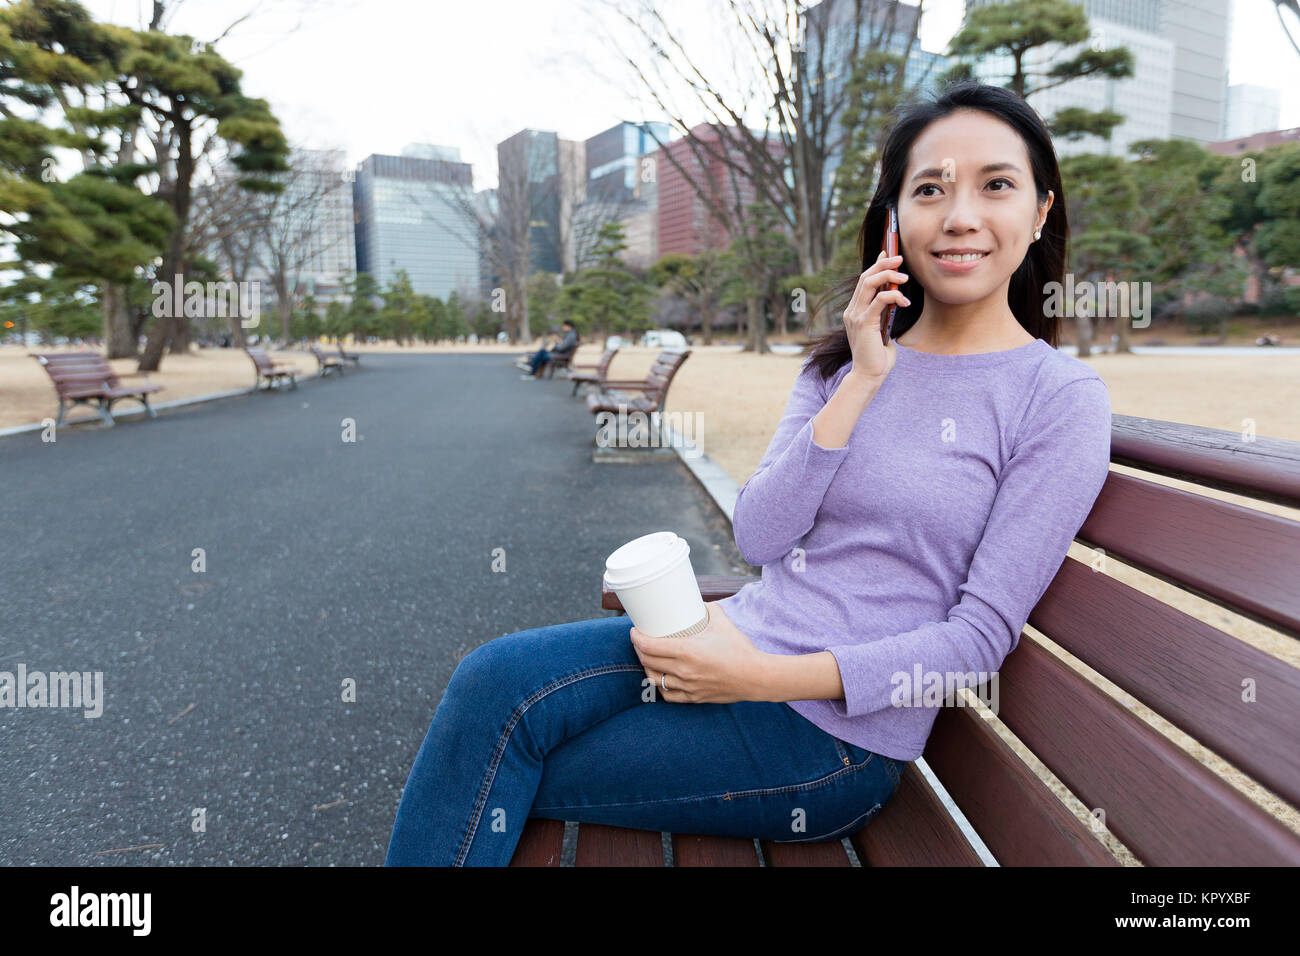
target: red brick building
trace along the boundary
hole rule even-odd
[[[694,144],[684,136],[655,152],[658,201],[658,257],[674,253],[695,255],[707,248],[725,248],[732,238],[724,222],[719,222],[697,190],[672,160],[676,160],[694,181],[706,184],[716,202],[729,209],[742,208],[755,199],[755,187],[750,177],[733,168],[723,159],[724,155],[745,169],[749,168],[744,150],[736,139],[739,135],[734,128],[712,124],[701,124],[690,131],[703,143]],[[780,139],[769,139],[769,152],[778,157],[785,155]]]

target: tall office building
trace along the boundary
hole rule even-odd
[[[1279,126],[1281,93],[1279,89],[1248,84],[1235,84],[1228,87],[1227,104],[1224,115],[1222,140],[1232,140],[1248,137],[1256,133],[1276,130]]]
[[[504,205],[517,200],[528,204],[532,265],[535,270],[557,273],[572,266],[572,210],[583,199],[585,186],[585,157],[582,143],[562,140],[552,131],[525,129],[498,144],[498,201]],[[503,208],[503,215],[511,215],[510,211]]]
[[[934,88],[938,79],[948,67],[943,55],[923,50],[916,35],[920,12],[915,5],[889,0],[866,0],[860,9],[863,15],[855,30],[854,18],[857,11],[857,0],[823,0],[807,9],[804,50],[797,65],[797,73],[807,98],[815,96],[828,103],[843,95],[844,88],[851,78],[855,31],[859,59],[875,46],[881,51],[907,57],[903,72],[903,88],[920,96]],[[844,153],[842,116],[837,112],[831,117],[827,132],[827,142],[833,144],[826,162],[823,177],[823,203],[828,198]],[[819,64],[824,77],[825,89],[817,90]]]
[[[372,274],[382,289],[388,285],[400,269],[406,270],[415,292],[445,299],[453,290],[477,288],[480,282],[479,233],[475,217],[465,206],[474,203],[471,165],[461,162],[458,148],[413,143],[399,156],[372,154],[360,164],[353,187],[356,222],[357,269]]]
[[[286,290],[295,302],[310,294],[319,308],[344,295],[344,280],[356,272],[351,176],[343,150],[292,149],[289,159],[291,171],[278,177],[285,187],[279,194],[248,198],[266,215],[265,229],[247,229],[225,242],[210,243],[205,254],[219,264],[224,275],[258,283],[260,308],[266,312],[275,309],[277,295],[274,274],[282,269]],[[232,163],[220,165],[214,172],[220,188],[231,187],[242,175]]]
[[[622,122],[585,140],[585,200],[575,211],[573,253],[578,268],[590,265],[600,226],[614,220],[622,224],[627,248],[621,258],[634,267],[647,268],[657,260],[657,172],[654,156],[660,144],[669,142],[671,125],[660,122]]]
[[[352,192],[349,183],[354,174],[346,165],[345,151],[341,150],[320,151],[297,149],[293,153],[293,162],[301,171],[288,191],[295,197],[290,200],[290,207],[301,221],[301,228],[295,231],[306,240],[306,260],[299,278],[301,294],[312,295],[321,306],[344,294],[344,280],[356,274],[354,219]],[[299,207],[299,198],[303,196],[310,197]]]
[[[1228,57],[1231,22],[1230,0],[1163,0],[1161,30],[1175,45],[1173,96],[1170,133],[1172,137],[1190,139],[1202,144],[1221,138],[1222,119],[1227,93]],[[1109,4],[1120,4],[1124,0],[1105,0]]]
[[[498,212],[497,190],[489,188],[476,192],[474,197],[476,212],[480,221],[486,225],[486,229],[480,233],[480,259],[479,298],[490,303],[494,289],[502,287],[502,277],[499,264],[495,261],[489,244],[495,242],[496,224]]]
[[[635,198],[638,183],[644,178],[645,168],[641,158],[658,150],[659,146],[668,142],[671,135],[671,124],[660,122],[622,122],[585,140],[587,196],[608,201],[630,200]]]
[[[654,155],[657,182],[658,258],[673,252],[694,255],[704,250],[725,248],[733,238],[725,223],[713,211],[712,207],[720,205],[729,211],[743,208],[756,199],[756,188],[750,176],[737,172],[721,158],[725,155],[744,167],[745,152],[735,140],[740,134],[732,127],[703,123],[690,130],[702,143],[694,148],[686,137],[673,141]],[[780,161],[784,161],[784,148],[779,138],[772,134],[768,141],[769,152]],[[762,138],[762,131],[751,130],[752,135]],[[697,184],[709,199],[701,197]]]

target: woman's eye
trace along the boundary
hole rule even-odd
[[[1014,184],[1010,181],[1004,178],[999,178],[990,182],[989,185],[990,187],[998,183],[1005,184],[1009,188],[1014,188]],[[1006,191],[1004,190],[997,190],[1000,191]]]
[[[937,185],[930,183],[932,184],[924,184],[917,189],[914,195],[922,195],[924,189],[938,189]],[[927,196],[931,196],[935,194],[924,194]]]

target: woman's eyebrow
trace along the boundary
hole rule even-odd
[[[1008,162],[989,163],[977,170],[980,176],[991,172],[1002,171],[1024,172],[1016,164]],[[912,177],[912,181],[924,178],[942,178],[944,171],[941,167],[930,167],[920,171]]]

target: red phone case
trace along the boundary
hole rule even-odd
[[[886,257],[892,257],[898,255],[898,226],[896,209],[891,203],[887,208],[887,222],[882,247]],[[882,344],[888,346],[892,333],[892,326],[896,305],[891,303],[882,311],[881,325]],[[897,290],[897,284],[891,282],[886,285],[886,290]]]

